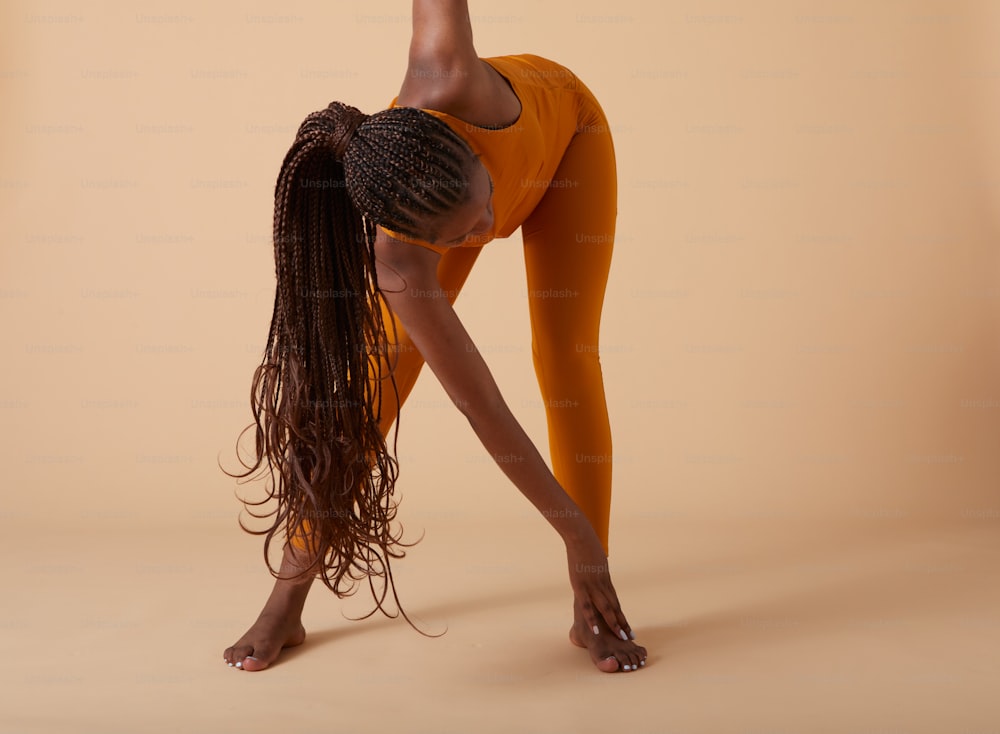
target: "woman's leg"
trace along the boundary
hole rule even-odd
[[[612,474],[612,442],[598,349],[601,312],[612,255],[617,209],[617,185],[614,149],[608,125],[599,106],[588,92],[578,126],[543,200],[522,227],[534,363],[547,418],[551,460],[555,477],[590,520],[607,553]],[[602,622],[596,636],[585,620],[582,610],[574,603],[574,620],[569,637],[575,645],[587,648],[594,664],[602,671],[635,670],[645,664],[647,651],[630,640],[621,640]]]
[[[283,648],[301,644],[306,636],[301,621],[301,614],[310,588],[320,568],[307,569],[306,555],[303,551],[308,547],[308,525],[301,534],[291,537],[285,546],[279,576],[256,622],[235,644],[224,651],[224,662],[244,670],[255,671],[268,667],[278,656]],[[399,396],[399,404],[403,403],[413,387],[423,365],[423,359],[391,312],[384,308],[383,317],[391,340],[393,333],[392,324],[396,325],[396,339],[390,349]],[[456,248],[443,254],[438,269],[438,278],[450,301],[454,303],[479,253],[482,248]],[[397,415],[397,402],[391,388],[384,390],[380,427],[386,437]]]
[[[584,512],[607,550],[612,476],[612,443],[598,348],[601,313],[612,254],[617,210],[617,187],[614,149],[608,126],[599,107],[588,105],[575,134],[542,201],[522,227],[534,364],[547,417],[550,452],[554,475]]]

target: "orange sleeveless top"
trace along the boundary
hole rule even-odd
[[[493,229],[457,246],[481,246],[492,239],[508,237],[527,219],[546,192],[565,151],[577,128],[580,82],[569,69],[548,59],[528,54],[482,58],[504,77],[521,102],[521,114],[512,124],[497,128],[477,126],[442,112],[428,109],[423,110],[440,119],[469,144],[494,181],[493,203],[494,217]],[[397,239],[443,253],[453,247],[433,244],[381,228]],[[397,107],[395,96],[389,107]]]

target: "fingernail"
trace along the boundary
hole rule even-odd
[[[599,635],[599,627],[596,625],[594,625],[593,628],[593,632],[595,635]]]
[[[628,641],[628,636],[624,630],[619,630],[619,635],[624,641]]]

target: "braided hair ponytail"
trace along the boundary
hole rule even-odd
[[[229,475],[243,479],[265,477],[268,494],[259,502],[241,498],[251,517],[272,519],[266,529],[245,531],[264,536],[264,556],[271,574],[278,576],[269,559],[270,544],[278,533],[306,540],[309,569],[319,566],[324,584],[341,597],[353,594],[359,581],[367,579],[378,609],[390,616],[382,606],[389,586],[402,616],[389,561],[404,556],[401,532],[391,528],[397,510],[393,494],[399,466],[380,429],[383,390],[397,391],[389,360],[383,298],[376,279],[374,243],[376,225],[417,238],[426,238],[427,225],[467,201],[474,154],[461,138],[436,117],[415,108],[397,107],[368,116],[352,107],[335,102],[306,117],[283,161],[275,187],[274,242],[277,292],[264,356],[253,377],[250,399],[254,421],[240,436],[253,429],[256,443],[252,463],[239,458],[246,472]],[[277,503],[268,513],[253,509],[268,503]],[[375,578],[385,579],[379,593]]]

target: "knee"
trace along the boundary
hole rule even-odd
[[[532,340],[532,355],[537,374],[555,382],[562,382],[574,376],[600,375],[599,347],[595,342],[563,337],[543,340]]]

